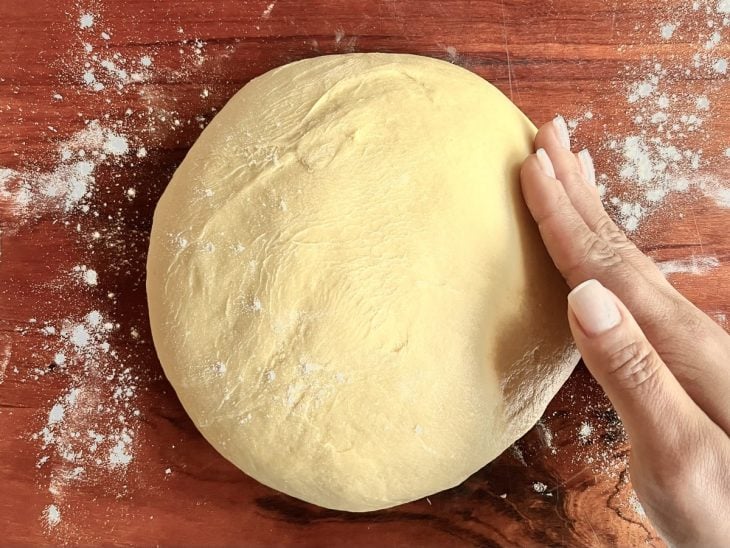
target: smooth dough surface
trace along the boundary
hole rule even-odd
[[[503,452],[537,421],[577,361],[566,322],[566,286],[550,261],[520,195],[518,167],[531,150],[536,129],[510,101],[480,77],[448,63],[424,57],[389,54],[351,54],[316,58],[285,65],[250,82],[230,100],[197,140],[164,193],[155,212],[149,253],[147,285],[152,332],[159,358],[184,407],[203,435],[222,455],[258,481],[298,498],[329,508],[364,512],[403,503],[455,486]]]

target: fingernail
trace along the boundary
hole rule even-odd
[[[548,176],[552,178],[556,178],[556,174],[552,162],[547,153],[544,149],[541,148],[537,150],[536,155],[537,157],[543,172]]]
[[[583,329],[590,336],[595,336],[603,334],[621,323],[621,314],[611,293],[597,280],[589,280],[574,288],[568,296],[569,306]]]
[[[565,149],[570,150],[571,146],[570,140],[570,136],[567,124],[563,116],[559,115],[552,121],[560,143]]]
[[[582,165],[583,171],[587,181],[590,185],[595,186],[596,184],[595,168],[594,163],[592,157],[587,149],[583,149],[578,153],[578,157]]]

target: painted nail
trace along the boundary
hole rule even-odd
[[[595,168],[594,163],[592,157],[587,149],[583,149],[578,153],[578,157],[581,163],[586,182],[595,187],[596,183]]]
[[[553,120],[553,124],[559,140],[560,144],[566,149],[570,150],[571,146],[570,140],[570,136],[567,124],[563,116],[559,115]]]
[[[598,336],[612,329],[621,323],[621,314],[611,293],[597,280],[592,279],[582,283],[573,289],[568,296],[568,302],[571,309],[586,334],[590,336]]]
[[[552,178],[556,178],[556,174],[552,162],[547,153],[544,149],[541,148],[537,150],[536,155],[542,170],[546,175]]]

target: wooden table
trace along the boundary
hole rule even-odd
[[[390,510],[359,515],[320,509],[260,486],[223,460],[197,433],[162,375],[148,332],[144,289],[144,264],[152,210],[173,171],[215,110],[251,78],[283,63],[320,54],[359,51],[411,52],[447,59],[471,69],[497,85],[535,121],[546,121],[559,112],[579,122],[573,139],[595,151],[599,170],[614,178],[619,160],[606,135],[627,135],[637,110],[627,99],[626,85],[642,77],[642,57],[670,68],[697,49],[708,16],[677,0],[650,3],[588,0],[533,2],[525,0],[324,0],[4,1],[0,21],[0,165],[17,171],[0,177],[0,221],[2,228],[0,273],[0,544],[237,545],[590,546],[662,544],[633,498],[626,465],[627,447],[621,425],[599,389],[581,365],[552,403],[542,421],[512,448],[456,489]],[[671,281],[723,325],[730,307],[729,210],[700,190],[670,196],[632,236],[658,260],[678,260]],[[710,71],[673,74],[670,86],[679,93],[706,93],[712,103],[701,128],[686,141],[703,150],[700,175],[716,186],[730,175],[722,150],[730,146],[730,107],[727,76]],[[49,186],[49,172],[63,179],[63,146],[105,153],[109,158],[91,157],[93,194],[70,206],[38,190]],[[95,309],[110,323],[106,350],[73,347],[73,334],[59,335]],[[77,447],[93,428],[104,437],[104,457],[97,464],[87,439],[84,454],[63,456],[63,447]],[[117,157],[107,137],[89,137],[89,119],[124,136],[129,150]],[[662,38],[662,24],[680,21],[673,38]],[[727,41],[716,46],[712,55],[730,57]],[[73,387],[83,389],[76,404],[67,400]],[[27,181],[30,203],[23,205],[22,180]],[[55,437],[44,449],[44,427]],[[55,404],[67,406],[60,419]],[[130,440],[118,438],[126,427]]]

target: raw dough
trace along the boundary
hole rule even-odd
[[[547,255],[522,200],[518,180],[519,165],[532,149],[535,128],[509,100],[478,76],[445,62],[411,55],[355,54],[320,57],[289,64],[253,80],[234,96],[201,135],[173,177],[155,212],[149,253],[147,287],[152,330],[159,358],[185,409],[207,440],[226,458],[258,481],[291,495],[328,508],[367,511],[404,503],[455,486],[500,454],[533,425],[570,372],[576,360],[566,321],[566,287]]]

